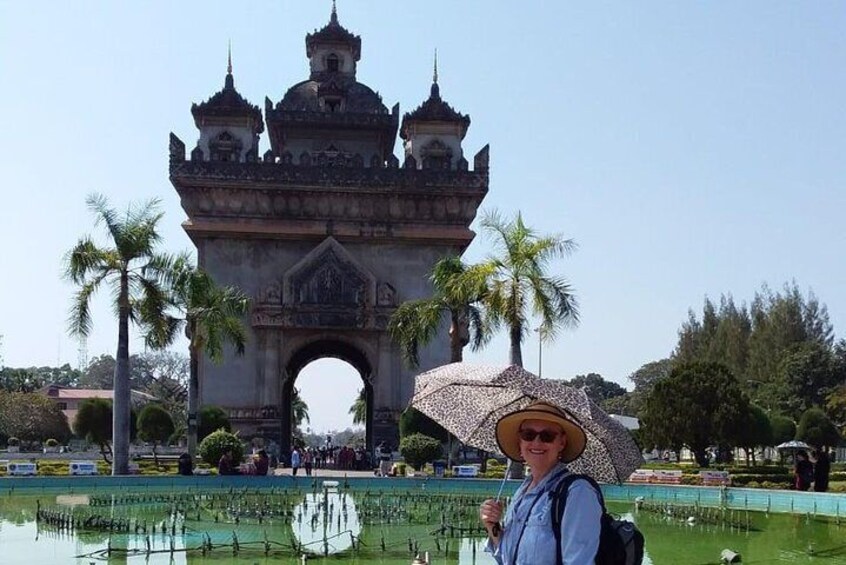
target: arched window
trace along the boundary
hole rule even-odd
[[[214,139],[209,141],[210,157],[210,161],[229,162],[239,162],[242,148],[242,144],[240,140],[227,131],[223,131]]]
[[[340,69],[340,59],[336,54],[332,53],[327,58],[327,70],[330,72],[338,72]]]

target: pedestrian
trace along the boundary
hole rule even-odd
[[[301,464],[301,456],[299,450],[295,446],[291,453],[291,458],[292,476],[296,476],[299,468]]]
[[[486,549],[500,565],[553,565],[558,559],[552,531],[551,511],[554,500],[552,494],[561,479],[570,473],[565,465],[580,457],[586,446],[586,435],[582,428],[568,417],[565,412],[550,404],[539,402],[502,417],[496,424],[495,435],[501,451],[510,459],[528,464],[532,472],[517,490],[503,518],[503,507],[501,502],[491,499],[484,501],[480,507],[480,518],[488,534],[489,540]],[[598,550],[601,527],[602,506],[599,493],[587,481],[576,479],[569,487],[561,525],[560,550],[563,565],[582,565],[593,563]]]
[[[239,475],[240,472],[234,461],[234,454],[232,446],[225,449],[225,450],[218,463],[218,475]]]
[[[814,470],[814,479],[813,490],[816,492],[827,492],[829,484],[830,464],[830,460],[827,452],[823,448],[812,452],[812,459]]]
[[[794,473],[794,489],[802,491],[808,491],[814,478],[814,471],[812,463],[809,460],[807,452],[801,450],[796,452],[795,456]]]
[[[269,458],[267,453],[263,448],[257,452],[253,465],[254,463],[255,476],[264,476],[268,474],[270,466]]]
[[[189,476],[193,475],[193,462],[191,457],[189,453],[183,453],[179,456],[178,463],[178,475]]]
[[[376,454],[379,461],[379,473],[381,477],[388,477],[391,469],[391,451],[383,440],[377,447],[377,452]]]
[[[304,450],[302,458],[302,462],[305,470],[306,476],[312,476],[313,458],[313,448],[309,447]]]

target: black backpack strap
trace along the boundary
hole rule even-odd
[[[564,476],[550,493],[552,499],[551,508],[551,516],[553,533],[555,538],[557,562],[559,564],[563,563],[563,557],[561,554],[561,526],[565,509],[569,488],[576,480],[585,480],[597,492],[602,510],[603,515],[605,512],[605,504],[601,489],[594,479],[586,475],[580,474],[572,473]]]

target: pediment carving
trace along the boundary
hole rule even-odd
[[[266,305],[281,306],[282,302],[282,284],[279,280],[274,282],[264,287],[260,292],[258,298],[258,303]]]
[[[306,307],[327,306],[357,309],[362,308],[371,308],[376,302],[376,281],[374,276],[348,253],[346,249],[332,237],[328,237],[286,273],[283,279],[283,302],[285,306],[302,306]]]

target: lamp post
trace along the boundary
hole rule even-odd
[[[532,331],[538,334],[538,377],[542,377],[542,361],[543,331],[542,327],[539,326]]]

